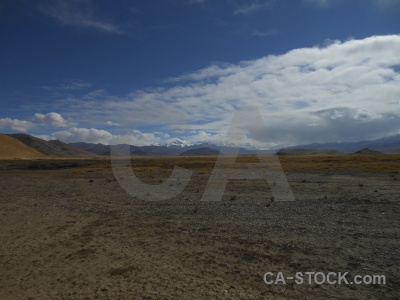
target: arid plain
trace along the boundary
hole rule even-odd
[[[131,159],[134,171],[143,182],[156,185],[166,180],[176,165],[192,170],[193,176],[189,184],[182,193],[170,200],[155,202],[144,201],[126,193],[114,177],[109,159],[62,159],[0,160],[0,299],[400,299],[400,155],[375,155],[285,156],[279,157],[296,200],[292,202],[275,202],[268,184],[261,180],[230,180],[221,202],[200,202],[201,197],[215,162],[216,157],[144,157]],[[381,274],[386,276],[386,285],[296,284],[289,280],[286,285],[267,285],[262,279],[266,272],[282,272],[286,276],[292,276],[297,272],[347,272],[352,276]],[[238,163],[258,160],[253,157],[240,157]]]

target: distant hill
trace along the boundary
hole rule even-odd
[[[184,152],[179,155],[181,156],[215,156],[219,155],[219,151],[208,147],[202,147],[204,148],[193,149],[185,151]]]
[[[90,152],[97,155],[110,155],[110,145],[96,144],[81,142],[80,142],[68,144],[74,147],[85,151]]]
[[[27,146],[43,154],[48,156],[65,157],[91,157],[95,156],[94,154],[74,147],[70,145],[64,143],[58,140],[51,141],[47,141],[25,134],[11,134],[7,135],[13,138],[18,140]]]
[[[152,145],[148,146],[130,146],[130,155],[137,155],[160,156],[174,156],[178,155],[183,151],[184,151],[191,147],[169,146],[157,146]],[[98,144],[94,144],[82,142],[76,143],[70,143],[70,145],[83,150],[99,155],[108,156],[110,155],[111,147],[110,145]],[[125,146],[125,145],[116,145],[112,147]]]
[[[147,154],[145,155],[158,156],[172,156],[179,155],[180,151],[179,152],[179,148],[174,147],[160,146],[143,146],[139,148]]]
[[[68,144],[74,147],[94,154],[104,156],[110,156],[111,149],[110,145],[99,144],[95,144],[82,142],[77,142],[79,143],[72,143]],[[146,152],[144,151],[139,147],[130,145],[130,154],[133,155],[141,156],[142,155],[146,155]],[[128,145],[126,145],[117,145],[113,147],[124,147]]]
[[[282,149],[277,152],[277,155],[331,155],[340,154],[342,153],[335,150],[319,149],[314,149],[294,148],[284,148],[286,149]]]
[[[313,144],[308,144],[289,147],[287,149],[293,148],[316,149],[330,149],[335,150],[341,152],[349,153],[353,153],[360,150],[364,148],[368,148],[385,153],[400,153],[400,134],[396,135],[390,136],[375,140],[370,141],[348,142],[336,142],[320,144],[315,143]]]
[[[239,148],[239,155],[253,155],[257,154],[266,155],[270,154],[289,155],[330,155],[344,153],[353,153],[361,149],[366,148],[385,153],[400,153],[400,135],[395,135],[372,141],[348,142],[336,142],[321,144],[316,143],[312,144],[300,145],[279,149],[261,150],[257,151],[251,149]],[[226,146],[221,147],[212,143],[205,142],[200,144],[193,145],[175,144],[167,145],[131,146],[131,155],[166,156],[176,156],[187,151],[205,148],[213,149],[226,155],[236,155],[238,149],[234,147]],[[97,155],[109,156],[111,147],[108,145],[81,142],[68,144],[74,147]]]
[[[146,152],[144,151],[139,147],[125,144],[120,144],[122,145],[116,145],[112,147],[114,147],[118,150],[119,147],[125,147],[129,146],[130,148],[130,155],[137,156],[142,156],[146,155]],[[111,146],[109,146],[110,148],[111,150]]]
[[[353,154],[361,154],[372,155],[376,155],[383,154],[383,153],[378,151],[372,150],[368,148],[364,148],[364,149],[358,151]]]
[[[172,145],[164,146],[157,145],[143,146],[131,146],[131,155],[137,155],[160,156],[177,156],[186,151],[198,149],[203,148],[207,148],[212,149],[218,151],[214,153],[218,153],[221,152],[225,155],[232,155],[237,153],[237,148],[233,147],[221,147],[217,145],[210,143],[200,143],[202,144],[190,145],[191,146],[185,145]],[[76,143],[68,144],[75,147],[98,155],[109,156],[111,147],[110,145],[96,144],[81,142]],[[239,155],[255,155],[257,152],[254,150],[250,150],[242,148],[239,148]],[[259,154],[270,154],[275,153],[275,150],[262,150]]]
[[[45,155],[27,146],[21,142],[7,135],[0,134],[0,159],[29,159],[44,158]]]

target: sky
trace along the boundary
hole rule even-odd
[[[318,142],[371,140],[400,133],[400,0],[114,0],[1,0],[0,8],[0,133],[27,133],[47,140],[58,139],[67,143],[84,141],[90,143],[148,145],[189,145],[205,142],[262,149]],[[256,107],[263,117],[264,125],[244,120],[236,127],[241,133],[227,136],[235,112],[247,106]]]

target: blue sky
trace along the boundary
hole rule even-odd
[[[67,142],[84,141],[97,143],[166,144],[191,144],[206,141],[222,143],[236,108],[243,106],[258,106],[267,128],[254,128],[243,122],[243,131],[249,135],[244,145],[262,148],[313,142],[362,140],[400,133],[400,0],[150,0],[146,1],[64,0],[33,1],[21,0],[8,0],[0,2],[0,133],[24,132],[47,139],[59,139]],[[225,143],[241,143],[233,138]]]

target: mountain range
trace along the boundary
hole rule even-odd
[[[316,149],[312,149],[306,148],[308,149],[302,148],[287,148],[277,151],[277,155],[331,155],[342,154],[344,153],[334,150]]]
[[[207,147],[203,147],[201,148],[188,150],[181,153],[180,156],[218,156],[220,152],[218,150]]]
[[[282,155],[321,155],[323,154],[328,155],[348,153],[354,153],[367,148],[373,151],[385,153],[400,153],[400,134],[394,136],[390,136],[371,141],[346,142],[316,143],[288,147],[281,149],[259,150],[258,153],[263,154],[272,154],[276,153]],[[131,146],[131,155],[175,156],[178,155],[186,155],[185,152],[189,155],[196,153],[201,156],[210,154],[214,149],[213,155],[218,155],[219,152],[225,155],[229,155],[236,154],[238,148],[226,146],[222,147],[208,142],[199,144],[187,146],[179,146],[175,145],[165,146]],[[72,143],[71,145],[80,149],[99,155],[109,155],[111,147],[110,145],[82,143]],[[258,154],[256,150],[240,148],[239,154],[244,155],[253,155]]]
[[[162,146],[130,146],[130,154],[133,155],[166,156],[174,156],[183,155],[192,156],[196,154],[200,156],[211,155],[218,155],[220,152],[226,155],[236,154],[238,148],[232,147],[221,147],[215,144],[209,143],[204,143],[198,144],[187,146],[189,145],[180,146],[176,145]],[[70,143],[69,145],[85,151],[87,151],[97,155],[105,155],[109,156],[111,151],[111,146],[102,144],[94,144],[82,142]],[[252,155],[256,154],[256,150],[251,150],[240,148],[239,150],[239,154],[244,155]],[[277,152],[274,150],[262,150],[262,154],[271,154]],[[128,145],[117,145],[112,147],[126,146]]]
[[[335,142],[319,144],[317,143],[301,145],[289,147],[285,148],[287,149],[299,148],[306,149],[316,149],[335,150],[340,152],[349,153],[353,153],[365,148],[367,148],[384,153],[400,153],[400,134],[395,135],[386,137],[375,140],[369,141],[347,142]]]
[[[19,141],[16,139],[4,134],[0,134],[0,158],[5,159],[33,159],[44,158],[47,156],[43,154]]]
[[[62,142],[58,140],[46,141],[42,139],[25,134],[10,134],[8,136],[17,140],[21,142],[27,146],[47,156],[64,157],[92,157],[96,155],[94,154],[72,146]]]
[[[67,144],[58,140],[46,141],[42,139],[25,134],[10,134],[8,135],[0,134],[0,158],[4,159],[21,158],[70,157],[74,157],[91,158],[110,155],[111,145],[95,144],[83,142]],[[331,155],[345,153],[370,154],[389,153],[400,153],[400,135],[390,136],[372,141],[346,142],[340,143],[336,142],[321,144],[316,143],[289,147],[282,149],[263,150],[259,151],[241,148],[239,150],[239,154],[244,155],[267,154],[277,153],[279,155]],[[130,147],[130,154],[134,156],[205,156],[222,154],[227,155],[235,155],[238,148],[226,146],[222,147],[208,142],[195,145],[187,146],[171,145],[167,146],[165,145],[161,146],[153,145],[149,146],[117,145],[113,147]]]

